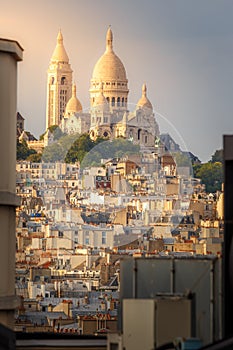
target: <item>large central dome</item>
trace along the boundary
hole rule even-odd
[[[108,102],[114,107],[125,107],[127,103],[128,90],[126,72],[123,64],[119,57],[114,53],[113,48],[113,36],[111,28],[108,28],[106,39],[106,49],[104,54],[100,58],[97,62],[94,68],[91,81],[90,93],[91,101],[91,105],[95,104],[95,99],[99,94],[102,87],[103,93]]]
[[[126,76],[126,72],[122,62],[121,61],[117,55],[112,51],[113,52],[107,52],[99,59],[94,68],[93,73],[92,79],[101,80],[120,80],[124,81],[127,80]]]
[[[107,32],[106,39],[106,50],[105,52],[100,58],[97,62],[94,68],[92,78],[93,79],[105,81],[106,80],[120,80],[124,81],[127,80],[126,76],[126,72],[123,64],[119,58],[114,52],[112,46],[113,37],[111,29],[109,28]]]

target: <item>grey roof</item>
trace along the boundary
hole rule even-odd
[[[61,319],[66,319],[69,317],[63,312],[46,312],[40,311],[30,312],[26,311],[24,317],[25,315],[26,319],[30,320],[35,323],[41,323],[42,321],[46,322],[49,319],[56,319],[63,318]]]
[[[175,240],[174,238],[164,238],[163,240],[164,244],[174,244]]]

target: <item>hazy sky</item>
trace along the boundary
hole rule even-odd
[[[147,82],[148,96],[156,111],[165,117],[158,119],[162,133],[168,131],[174,136],[179,133],[183,139],[186,147],[203,161],[209,160],[214,151],[222,147],[222,134],[233,134],[233,0],[227,0],[85,0],[39,0],[0,0],[0,37],[17,40],[24,48],[24,61],[19,63],[18,86],[18,110],[26,118],[26,129],[38,136],[45,130],[46,93],[46,75],[50,59],[55,46],[58,29],[62,30],[66,50],[69,56],[74,78],[77,85],[77,94],[84,108],[89,106],[89,83],[95,63],[105,50],[105,35],[109,24],[111,24],[114,37],[114,50],[125,65],[130,89],[129,102],[135,104],[140,97],[142,83]]]

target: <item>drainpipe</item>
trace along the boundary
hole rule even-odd
[[[22,60],[22,56],[23,50],[19,44],[15,41],[0,38],[0,130],[0,243],[0,323],[13,330],[14,318],[14,311],[18,304],[18,300],[15,294],[15,249],[16,245],[15,230],[15,209],[19,204],[19,200],[15,193],[16,177],[16,129],[17,77],[17,62]]]

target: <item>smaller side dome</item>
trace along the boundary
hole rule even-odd
[[[60,62],[69,63],[69,59],[64,46],[63,43],[63,37],[61,31],[62,30],[60,30],[57,37],[57,43],[51,59],[51,62]]]
[[[98,107],[104,110],[104,111],[108,111],[109,109],[109,104],[105,97],[104,98],[103,89],[103,83],[101,83],[101,87],[99,93],[95,99],[94,103],[93,104],[93,108]]]
[[[65,114],[67,116],[69,116],[79,112],[82,112],[82,106],[76,95],[76,86],[77,85],[73,84],[72,89],[72,96],[68,102],[67,102]]]
[[[151,103],[147,97],[147,88],[145,82],[142,87],[142,95],[137,104],[137,108],[145,108],[153,110],[152,104]]]

